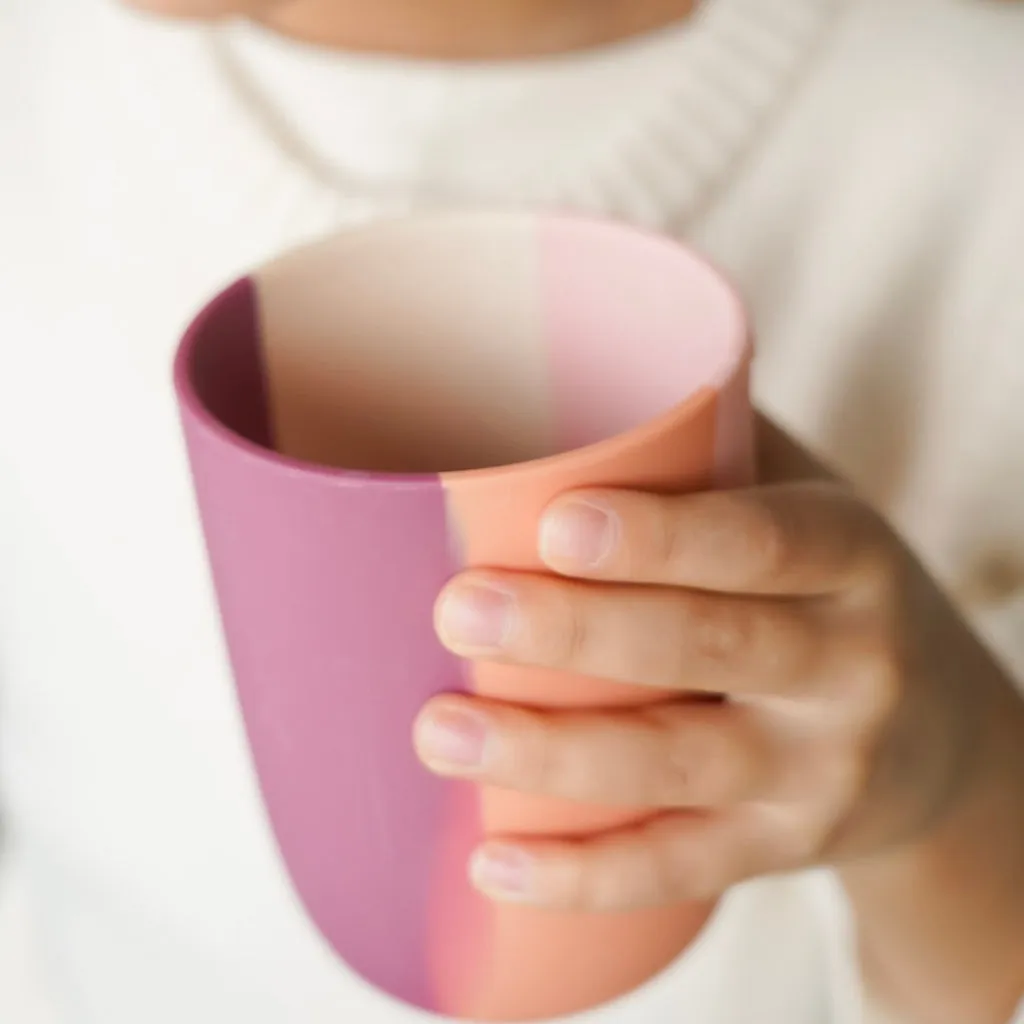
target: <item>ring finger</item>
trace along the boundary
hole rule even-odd
[[[443,696],[432,702],[421,715],[414,732],[417,751],[426,765],[440,775],[470,778],[505,788],[580,802],[658,808],[713,808],[755,798],[769,793],[779,775],[777,751],[755,717],[743,706],[680,701],[639,709],[587,712],[530,710],[458,696]]]

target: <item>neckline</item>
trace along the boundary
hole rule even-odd
[[[230,22],[208,33],[208,54],[237,111],[250,122],[263,146],[328,195],[390,210],[467,205],[528,205],[603,214],[655,227],[684,223],[712,199],[716,189],[759,136],[801,76],[845,0],[707,0],[688,21],[625,41],[576,54],[495,62],[457,63],[366,55],[340,54],[281,36],[248,22]],[[415,122],[422,135],[409,149],[403,175],[376,175],[345,159],[345,135],[331,108],[330,93],[350,102],[354,91],[390,97],[391,103],[434,107]]]

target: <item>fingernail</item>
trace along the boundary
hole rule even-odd
[[[524,901],[530,896],[530,878],[532,871],[532,860],[523,850],[513,847],[493,845],[482,848],[476,853],[471,863],[470,874],[474,886],[486,895],[505,901]]]
[[[610,510],[591,502],[575,501],[559,507],[548,514],[542,522],[540,544],[542,557],[548,562],[576,565],[585,568],[596,568],[610,556],[618,540],[618,520]]]
[[[425,761],[434,768],[454,770],[458,773],[469,772],[480,769],[484,765],[491,732],[487,721],[481,716],[460,710],[446,709],[428,713],[417,726],[416,746]]]
[[[473,651],[497,650],[503,647],[511,631],[515,609],[513,594],[498,587],[478,583],[453,588],[443,598],[439,612],[439,631],[443,640],[450,646],[459,649]]]

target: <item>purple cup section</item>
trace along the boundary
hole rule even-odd
[[[228,645],[265,802],[300,896],[327,940],[368,982],[418,1007],[440,1009],[428,962],[431,900],[445,866],[435,862],[452,814],[473,814],[473,800],[459,798],[460,786],[433,779],[416,760],[410,741],[414,719],[426,701],[440,692],[464,690],[462,666],[436,642],[429,609],[457,566],[449,549],[444,492],[439,478],[422,478],[395,489],[363,488],[347,476],[268,465],[270,435],[260,355],[256,297],[252,282],[242,280],[206,309],[190,331],[177,371],[183,391],[193,390],[205,407],[185,405],[184,426]],[[202,344],[214,334],[218,344]]]

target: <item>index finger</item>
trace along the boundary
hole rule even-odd
[[[759,595],[822,595],[836,593],[869,576],[877,561],[882,532],[876,518],[844,488],[831,483],[801,482],[735,491],[672,496],[610,491],[577,492],[557,500],[545,514],[540,533],[541,556],[552,570],[573,577]]]

